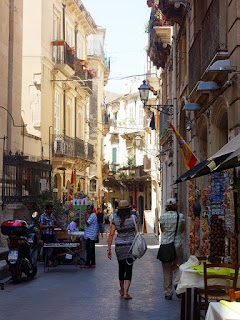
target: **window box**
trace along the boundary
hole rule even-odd
[[[54,40],[53,42],[52,40],[52,45],[57,46],[61,46],[65,45],[66,42],[63,40]]]

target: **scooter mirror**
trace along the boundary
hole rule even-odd
[[[38,216],[38,212],[36,211],[32,213],[32,218],[36,218]]]

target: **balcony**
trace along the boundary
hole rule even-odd
[[[157,68],[161,67],[164,68],[167,60],[167,58],[170,52],[171,32],[171,27],[169,22],[165,20],[165,18],[163,15],[160,19],[156,19],[157,11],[159,11],[154,8],[153,7],[149,23],[148,30],[149,34],[149,38],[148,55],[150,59]]]
[[[82,139],[76,138],[72,138],[65,135],[59,135],[52,135],[52,156],[55,158],[71,158],[69,159],[81,158],[85,160],[89,160],[92,161],[93,159],[94,149],[93,145],[92,145],[88,143],[87,148],[88,146],[88,150],[86,153],[85,148],[85,143]]]
[[[76,58],[74,55],[69,52],[69,47],[66,43],[63,45],[58,45],[57,43],[53,42],[52,41],[53,49],[53,61],[55,64],[55,69],[59,70],[67,76],[73,76],[77,77],[82,80],[84,80],[83,84],[81,86],[85,85],[87,89],[88,88],[92,90],[92,76],[89,72],[83,65],[80,59]],[[85,80],[90,80],[88,81]]]
[[[185,7],[183,4],[179,4],[179,7],[175,6],[175,4],[170,2],[169,0],[159,0],[158,8],[159,6],[159,8],[165,16],[166,17],[166,21],[168,21],[172,24],[170,25],[174,25],[174,23],[179,23],[177,24],[181,25],[185,12]]]
[[[201,80],[208,66],[213,62],[218,59],[226,57],[227,52],[226,23],[224,9],[224,3],[221,2],[221,0],[213,0],[206,13],[201,25],[201,29],[196,36],[194,41],[190,49],[189,54],[189,74],[190,92],[193,90],[197,83],[197,82]]]

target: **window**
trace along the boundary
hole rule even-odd
[[[90,191],[92,192],[96,192],[96,180],[95,179],[91,179],[90,182]]]
[[[61,134],[60,133],[60,93],[57,91],[55,91],[55,98],[54,115],[54,131],[55,135]]]
[[[71,31],[69,30],[67,30],[67,42],[70,47],[71,45]]]
[[[112,163],[115,164],[117,163],[117,148],[115,147],[113,148],[112,149]],[[113,169],[113,171],[116,171],[116,166],[114,166]]]
[[[58,22],[57,18],[54,18],[53,23],[53,40],[57,40],[58,38]],[[53,58],[55,62],[57,59],[57,46],[53,46]]]

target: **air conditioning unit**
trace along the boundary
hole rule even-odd
[[[63,156],[65,149],[65,141],[63,140],[55,140],[54,143],[54,150],[55,154],[62,154]]]

